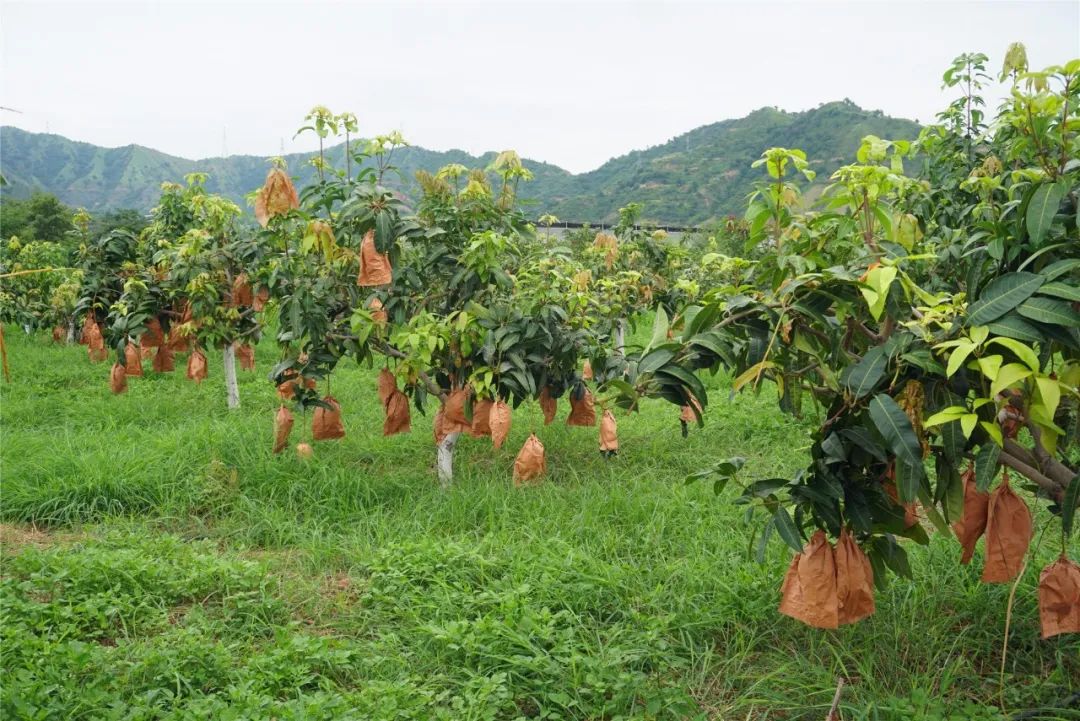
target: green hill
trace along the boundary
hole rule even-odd
[[[536,178],[522,189],[532,214],[553,213],[563,219],[596,223],[613,221],[619,208],[633,201],[644,203],[644,218],[665,223],[698,223],[741,211],[752,182],[761,176],[749,167],[765,148],[779,146],[803,148],[823,180],[839,165],[851,161],[862,137],[870,133],[887,139],[914,138],[920,127],[913,121],[888,117],[877,111],[866,111],[846,99],[796,114],[764,107],[743,118],[723,121],[694,129],[663,144],[612,159],[593,171],[576,175],[550,164],[525,159]],[[36,134],[10,127],[0,128],[0,169],[10,184],[3,192],[20,198],[39,190],[54,194],[66,203],[96,211],[124,207],[148,209],[156,202],[161,181],[179,181],[186,174],[198,170],[209,174],[208,188],[244,204],[244,195],[262,184],[268,166],[264,156],[233,156],[192,161],[135,145],[118,148],[105,148],[49,134]],[[413,147],[396,151],[393,162],[401,169],[400,188],[409,194],[417,169],[433,171],[450,162],[472,167],[485,166],[494,158],[494,152],[477,157],[456,149],[442,152]],[[315,172],[306,163],[311,153],[286,155],[290,170],[304,181]],[[341,165],[343,148],[339,145],[328,150],[331,159]]]

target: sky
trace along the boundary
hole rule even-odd
[[[1033,69],[1080,57],[1080,0],[1049,2],[535,2],[212,2],[0,2],[0,106],[0,123],[111,147],[134,143],[192,159],[229,154],[275,155],[316,148],[314,136],[292,137],[313,105],[357,114],[362,136],[401,130],[410,143],[437,150],[459,148],[474,153],[512,148],[527,158],[551,162],[574,172],[592,170],[611,157],[655,145],[698,126],[743,115],[765,105],[796,112],[847,97],[863,107],[928,123],[955,93],[941,89],[941,75],[953,57],[967,51],[987,53],[995,77],[1009,42],[1024,41]]]

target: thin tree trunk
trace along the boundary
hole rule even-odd
[[[68,320],[67,329],[66,343],[70,345],[75,342],[75,317],[71,316]]]
[[[233,342],[225,346],[223,353],[223,360],[224,372],[228,401],[228,409],[236,409],[240,407],[240,402],[237,379],[236,368],[235,345]]]
[[[615,350],[616,355],[623,357],[625,353],[625,342],[626,320],[621,317],[617,322],[614,334]]]
[[[440,484],[444,489],[451,485],[453,478],[453,452],[461,432],[453,432],[447,434],[437,446],[437,464],[438,476]]]

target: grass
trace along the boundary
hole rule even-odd
[[[507,444],[497,452],[485,440],[463,439],[457,450],[455,487],[443,492],[435,484],[430,420],[415,414],[412,434],[383,439],[373,371],[346,365],[333,377],[333,393],[343,406],[347,438],[316,444],[313,461],[269,454],[276,394],[266,379],[274,349],[259,347],[257,372],[241,374],[241,410],[226,411],[219,358],[211,356],[211,378],[197,386],[178,373],[132,379],[124,396],[109,393],[106,365],[90,365],[82,348],[50,346],[44,336],[7,335],[13,382],[2,387],[0,458],[3,527],[0,635],[4,674],[0,711],[4,719],[823,719],[841,675],[845,719],[996,719],[1008,587],[980,584],[980,560],[962,568],[954,540],[935,535],[929,547],[910,547],[916,580],[893,579],[868,620],[836,631],[815,631],[777,613],[778,585],[791,554],[774,539],[761,566],[749,558],[753,525],[731,501],[734,488],[717,499],[706,484],[684,485],[685,474],[732,454],[748,457],[745,478],[789,473],[802,465],[808,442],[807,427],[779,413],[769,392],[727,400],[727,380],[716,377],[706,428],[681,439],[676,409],[656,401],[619,420],[620,456],[606,461],[597,454],[595,430],[542,425],[538,408],[519,408]],[[1029,718],[1080,718],[1063,700],[1080,690],[1080,644],[1073,636],[1039,641],[1035,588],[1039,569],[1055,555],[1052,529],[1020,582],[1012,618],[1003,697],[1007,710],[1043,709]],[[547,447],[550,477],[537,488],[514,489],[509,474],[517,450],[534,428]],[[1038,535],[1055,523],[1042,507],[1035,512]],[[309,431],[298,417],[293,442]]]

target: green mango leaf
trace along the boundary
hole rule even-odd
[[[657,372],[658,376],[665,376],[673,378],[689,389],[690,393],[696,398],[703,407],[708,404],[707,392],[697,375],[687,370],[675,365],[666,365]]]
[[[786,544],[797,552],[803,551],[803,544],[796,526],[787,510],[783,507],[778,507],[775,512],[773,518],[777,531]]]
[[[1034,321],[1070,327],[1080,327],[1080,313],[1076,312],[1068,302],[1051,298],[1041,297],[1034,297],[1026,300],[1017,307],[1017,312],[1024,317]]]
[[[1001,449],[996,443],[990,442],[983,445],[975,457],[975,469],[976,489],[981,492],[987,492],[997,473],[998,465],[998,459],[1000,455]]]
[[[638,371],[641,374],[654,372],[663,366],[674,357],[674,353],[670,350],[666,349],[657,349],[642,358],[639,364]]]
[[[1003,390],[1026,378],[1030,377],[1032,373],[1028,368],[1021,364],[1015,363],[1005,365],[1001,368],[991,384],[991,397],[995,396]]]
[[[1044,184],[1037,188],[1028,205],[1026,216],[1026,225],[1029,238],[1035,246],[1039,246],[1049,230],[1063,198],[1066,192],[1066,187],[1062,182],[1052,184]]]
[[[899,465],[904,465],[914,479],[906,489],[897,482],[901,502],[909,502],[915,499],[915,490],[925,473],[922,463],[922,448],[908,417],[892,398],[884,393],[875,396],[871,401],[868,408],[872,420],[889,448],[898,460],[897,469],[898,478],[900,473]]]
[[[1041,295],[1047,295],[1075,302],[1080,302],[1080,287],[1070,285],[1064,282],[1056,281],[1046,283],[1037,291]]]
[[[1041,270],[1040,273],[1044,278],[1046,282],[1050,282],[1076,268],[1080,268],[1080,258],[1067,258],[1053,262]]]
[[[989,283],[980,294],[977,301],[969,306],[966,326],[976,326],[985,325],[999,318],[1026,300],[1037,291],[1044,281],[1043,276],[1025,272],[1015,272],[1002,275]]]
[[[651,340],[642,353],[646,353],[654,347],[663,343],[667,340],[667,332],[669,328],[669,320],[663,306],[658,306],[655,317],[654,322]]]
[[[1034,372],[1038,372],[1040,365],[1036,353],[1029,347],[1011,338],[1000,338],[996,337],[989,340],[988,344],[999,344],[1010,350],[1025,364]]]
[[[987,324],[987,328],[997,336],[1003,336],[1025,342],[1044,342],[1045,338],[1039,329],[1020,316],[1014,309],[1000,318]]]
[[[846,368],[841,376],[841,381],[852,394],[858,399],[870,393],[881,379],[884,374],[887,362],[883,346],[875,346],[866,352],[859,362]]]

